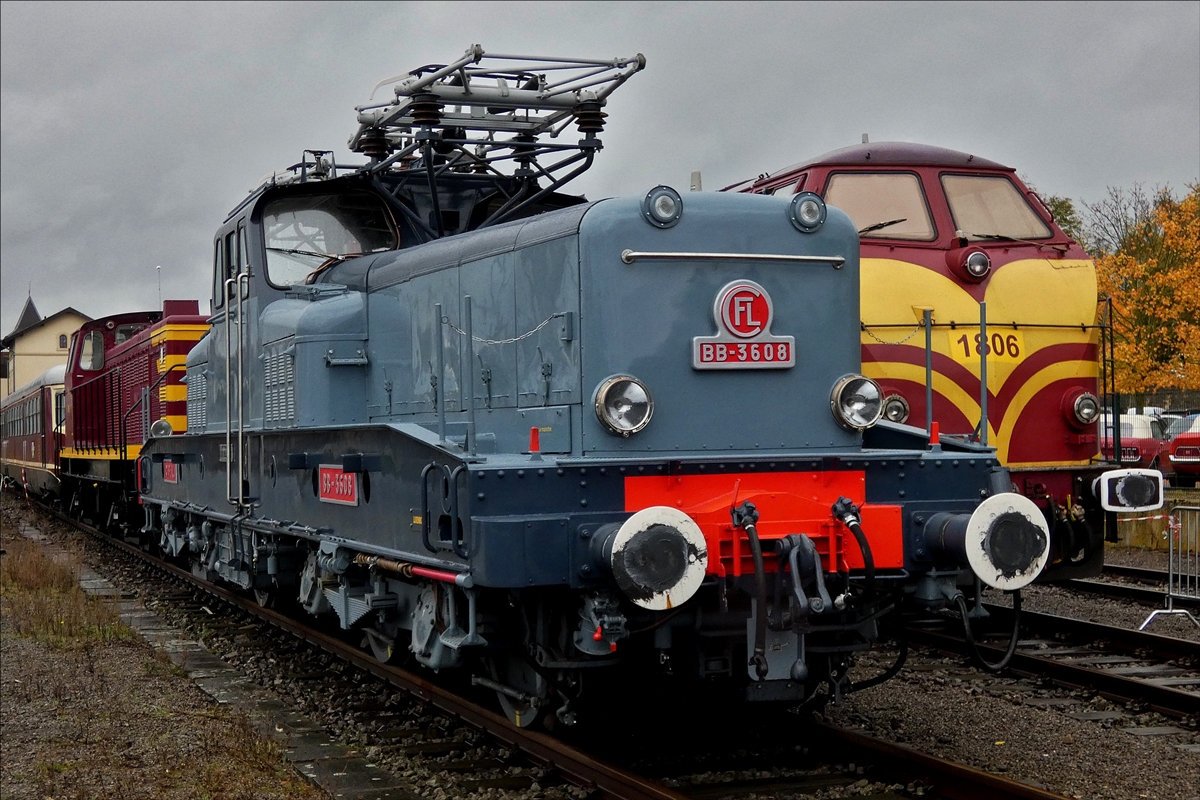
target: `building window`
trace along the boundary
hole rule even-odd
[[[66,349],[68,346],[68,336],[65,334],[60,334],[58,338],[58,345],[59,349]]]

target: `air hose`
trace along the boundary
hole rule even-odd
[[[1014,654],[1019,640],[1020,614],[1022,604],[1020,590],[1012,592],[1013,627],[1008,646],[1003,657],[998,662],[989,662],[985,660],[980,652],[972,630],[968,610],[964,596],[960,593],[956,595],[955,600],[956,605],[962,618],[965,634],[972,661],[978,666],[988,672],[997,673],[1007,667]]]
[[[883,683],[889,680],[899,673],[906,661],[908,653],[908,643],[906,638],[899,638],[899,652],[895,662],[884,672],[876,676],[863,681],[852,683],[847,693],[864,690]]]
[[[743,528],[746,532],[750,543],[753,560],[755,581],[755,597],[757,605],[757,612],[755,616],[755,635],[753,653],[749,663],[754,666],[758,679],[762,680],[767,676],[768,666],[765,655],[767,622],[767,590],[764,564],[761,545],[755,525],[760,516],[753,503],[746,501],[739,506],[731,509],[732,522],[735,527]]]
[[[838,501],[832,507],[833,516],[843,522],[854,536],[859,546],[864,562],[867,592],[874,594],[875,565],[870,545],[860,523],[861,519],[860,510],[852,501],[845,497],[839,497]]]

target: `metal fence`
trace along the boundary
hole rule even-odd
[[[1138,629],[1143,631],[1158,615],[1185,615],[1199,628],[1200,621],[1187,610],[1174,608],[1175,598],[1188,598],[1200,600],[1200,506],[1176,506],[1171,511],[1168,521],[1169,559],[1165,603],[1165,608],[1153,611]]]

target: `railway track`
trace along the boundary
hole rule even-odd
[[[1105,564],[1103,568],[1103,575],[1110,578],[1129,580],[1156,586],[1165,586],[1167,578],[1167,572],[1163,570],[1114,564]]]
[[[1200,718],[1200,642],[1186,640],[1043,613],[1021,611],[1022,631],[1034,637],[1020,640],[1009,666],[1015,673],[1046,678],[1060,686],[1072,689],[1091,689],[1111,700],[1142,703],[1160,714],[1181,719]],[[967,653],[967,642],[950,627],[942,631],[909,627],[907,631],[911,642],[933,646],[953,653]],[[999,629],[1010,629],[1012,610],[1005,606],[984,604]],[[985,657],[994,661],[1004,652],[1004,646],[984,643],[979,646]]]
[[[182,588],[164,593],[162,599],[192,611],[214,612],[196,598],[198,591],[322,650],[339,661],[371,675],[516,752],[533,765],[542,785],[568,784],[583,791],[589,800],[711,800],[740,797],[752,792],[761,798],[824,787],[848,786],[868,780],[909,787],[922,797],[965,798],[1025,798],[1047,800],[1061,795],[952,762],[850,730],[818,722],[798,724],[795,715],[775,715],[775,723],[759,730],[759,736],[789,748],[803,744],[833,764],[850,764],[849,769],[791,775],[690,785],[685,780],[655,781],[593,755],[545,732],[513,727],[505,717],[406,670],[379,662],[368,652],[326,632],[310,627],[241,595],[206,582],[132,544],[116,539],[42,506],[44,512],[101,543],[154,568]],[[527,788],[533,781],[527,775],[495,778],[495,769],[505,764],[492,760],[459,759],[445,765],[462,795],[485,789]],[[405,753],[432,757],[457,755],[466,748],[443,728],[435,726],[416,729],[401,747]],[[250,626],[234,621],[211,620],[208,624],[214,628],[254,636]],[[485,777],[475,774],[474,767],[492,771]]]
[[[1064,587],[1075,591],[1099,595],[1111,598],[1130,600],[1149,606],[1162,606],[1164,603],[1167,572],[1159,570],[1115,565],[1105,565],[1103,574],[1108,577],[1154,585],[1159,588],[1151,588],[1113,580],[1075,579],[1063,583]],[[1191,610],[1200,609],[1200,598],[1187,596],[1173,595],[1173,603],[1176,608]]]

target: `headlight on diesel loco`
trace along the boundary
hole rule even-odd
[[[910,407],[906,400],[899,394],[892,394],[883,399],[883,405],[882,416],[892,423],[902,423],[906,422],[910,414]]]
[[[647,387],[636,378],[626,375],[615,375],[604,380],[597,388],[594,400],[595,410],[600,423],[611,433],[625,437],[638,432],[646,427],[653,415],[653,400]]]
[[[1093,393],[1074,388],[1067,391],[1063,396],[1060,409],[1070,427],[1078,429],[1085,429],[1096,422],[1100,414],[1100,402]]]
[[[827,208],[822,198],[813,192],[801,192],[793,195],[788,207],[788,216],[794,226],[802,232],[813,233],[823,224],[827,216]]]
[[[1088,425],[1096,421],[1100,410],[1098,398],[1089,392],[1085,392],[1078,397],[1074,402],[1073,407],[1073,411],[1075,418],[1080,424]]]
[[[671,187],[660,185],[649,191],[642,203],[642,210],[644,218],[651,224],[660,228],[668,228],[673,226],[681,219],[682,209],[682,199],[678,192]]]
[[[837,381],[831,394],[831,408],[835,419],[841,426],[850,430],[860,431],[873,426],[879,421],[883,412],[883,397],[881,389],[873,380],[861,375],[852,374],[843,377]]]
[[[984,252],[980,250],[976,250],[967,254],[963,262],[963,268],[969,277],[976,280],[981,280],[990,272],[991,264],[989,256]]]

